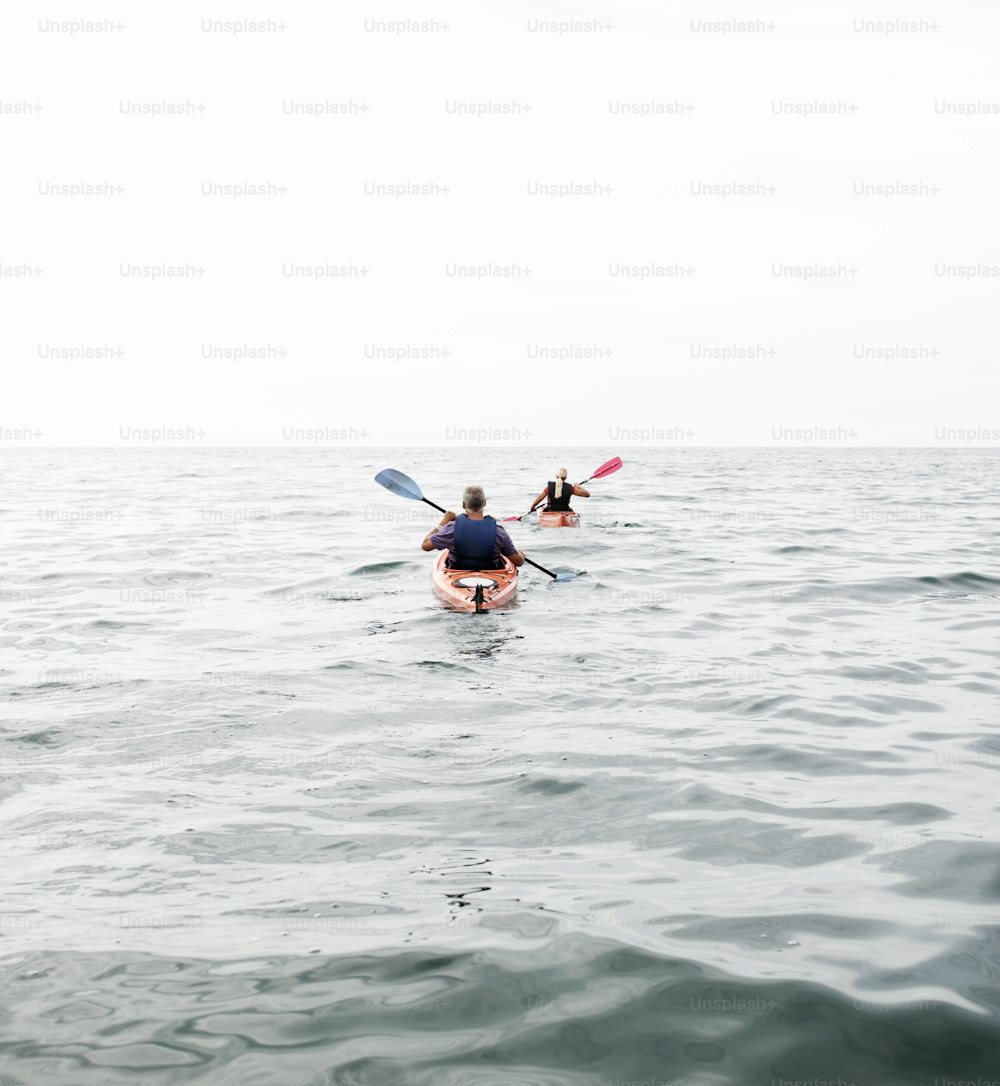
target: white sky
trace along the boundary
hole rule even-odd
[[[0,200],[0,356],[4,371],[0,445],[150,445],[143,429],[173,428],[189,444],[545,445],[1000,444],[997,356],[1000,162],[1000,7],[992,0],[941,4],[749,3],[251,3],[8,5],[0,16]],[[448,113],[447,102],[526,102],[531,112],[478,118]],[[173,281],[123,277],[121,265],[192,265],[205,273]],[[286,116],[283,102],[364,103],[368,111],[354,115]],[[608,101],[690,103],[694,110],[644,117],[611,114]],[[531,275],[470,281],[447,274],[451,264],[530,267]],[[121,112],[125,102],[191,102],[205,111],[164,118]],[[609,274],[616,264],[693,268],[693,275],[636,281]],[[368,275],[346,278],[288,278],[288,265],[364,266]],[[202,184],[284,185],[283,196],[203,196]],[[772,103],[844,102],[845,114],[810,117],[774,114]],[[365,184],[449,186],[447,195],[396,197],[366,195]],[[436,20],[450,29],[396,34],[371,31],[365,21]],[[202,19],[283,22],[274,32],[205,32]],[[528,194],[532,184],[611,186],[613,192],[564,198]],[[856,268],[822,281],[774,276],[773,265]],[[742,197],[693,195],[691,185],[772,185],[775,191]],[[40,185],[120,185],[124,192],[102,196],[42,195]],[[46,25],[81,18],[123,23],[121,29],[71,34]],[[701,21],[763,21],[765,30],[724,34],[696,28]],[[856,196],[853,185],[915,185],[921,196]],[[611,29],[543,32],[537,20],[597,20]],[[51,357],[51,349],[107,347],[121,354],[107,358]],[[930,25],[881,33],[855,30],[855,19]],[[271,347],[272,358],[202,357],[205,351]],[[439,359],[366,357],[389,348],[450,354]],[[756,348],[757,357],[706,357],[703,348]],[[942,103],[978,103],[991,112],[941,115]],[[942,266],[988,268],[998,275],[940,276]],[[575,347],[598,349],[599,357],[558,360]],[[21,279],[10,272],[23,266],[44,270]]]

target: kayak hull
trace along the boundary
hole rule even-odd
[[[441,552],[434,565],[432,573],[433,586],[437,594],[451,606],[456,609],[470,612],[493,609],[511,601],[517,591],[517,569],[504,557],[504,568],[499,570],[475,571],[452,570],[446,567],[449,551]],[[480,598],[477,603],[477,587],[481,589]]]
[[[551,511],[542,511],[539,515],[539,526],[548,528],[569,527],[578,527],[580,523],[580,517],[578,513],[570,511],[565,512]]]

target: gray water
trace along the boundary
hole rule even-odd
[[[163,450],[7,451],[0,517],[2,856],[0,1084],[369,1084],[523,1086],[816,1082],[927,1083],[1000,1077],[1000,853],[998,849],[1000,521],[997,450],[736,449],[438,450]],[[390,465],[415,476],[430,499],[454,509],[466,482],[484,483],[497,515],[521,512],[560,463],[577,479],[617,452],[627,461],[621,473],[593,484],[579,531],[515,527],[514,541],[549,569],[582,573],[564,585],[528,568],[512,608],[479,616],[452,613],[434,596],[420,540],[438,514],[378,489],[372,475]]]

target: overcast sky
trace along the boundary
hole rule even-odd
[[[52,2],[41,7],[8,5],[0,17],[0,137],[3,141],[0,336],[5,373],[0,445],[501,444],[551,445],[1000,444],[996,351],[1000,260],[996,207],[1000,178],[1000,7],[991,2],[870,4],[737,3],[177,3],[166,7]]]

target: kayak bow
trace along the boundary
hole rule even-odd
[[[580,523],[580,515],[572,511],[540,511],[538,523],[542,528],[579,527]]]

